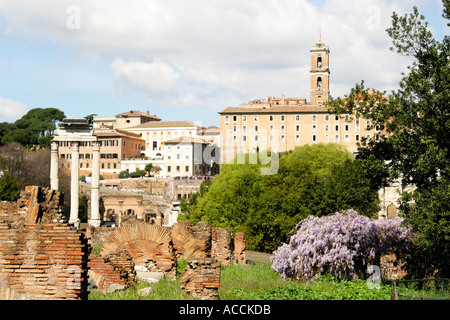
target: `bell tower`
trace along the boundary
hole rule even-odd
[[[311,77],[311,92],[310,103],[313,105],[321,105],[321,104],[329,101],[330,94],[329,83],[330,74],[329,65],[329,56],[330,52],[329,47],[322,43],[320,35],[318,43],[314,45],[311,49],[311,69],[310,73]]]

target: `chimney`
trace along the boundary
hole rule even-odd
[[[149,115],[149,110],[147,110],[147,115]]]

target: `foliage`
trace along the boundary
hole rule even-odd
[[[161,278],[158,282],[149,284],[147,281],[139,281],[135,286],[108,294],[103,293],[98,290],[91,291],[88,298],[90,300],[192,300],[193,298],[183,291],[180,286],[180,282],[177,280],[173,280],[166,278]],[[153,293],[146,296],[139,295],[138,290],[151,286]]]
[[[131,172],[129,175],[130,178],[139,178],[145,176],[145,170],[138,170],[134,172]]]
[[[324,217],[315,217],[311,216],[297,224],[297,233],[290,238],[290,242],[281,246],[274,254],[272,258],[272,268],[278,272],[284,279],[304,279],[308,281],[330,272],[339,279],[354,279],[363,278],[369,265],[380,265],[380,256],[385,253],[394,253],[400,259],[405,258],[410,251],[413,239],[409,228],[400,227],[401,219],[372,219],[359,215],[353,210]]]
[[[130,176],[129,172],[125,170],[126,171],[121,171],[119,174],[119,179],[125,179],[130,177]]]
[[[224,300],[390,300],[390,286],[381,281],[380,289],[369,289],[366,282],[362,280],[338,280],[333,276],[328,274],[306,284],[291,280],[285,281],[266,263],[257,263],[259,264],[242,266],[236,265],[222,267],[221,274],[221,286],[219,290],[220,298]]]
[[[15,177],[8,173],[3,173],[0,177],[0,200],[12,201],[16,201],[20,196],[21,190],[21,185],[20,183]]]
[[[450,111],[449,107],[450,77],[450,36],[446,35],[441,41],[434,39],[427,22],[415,6],[412,13],[401,16],[394,12],[392,16],[392,27],[386,30],[393,42],[392,50],[411,59],[412,64],[400,83],[400,88],[388,94],[364,87],[364,82],[354,87],[344,99],[331,99],[330,110],[337,114],[349,113],[369,119],[383,130],[379,140],[363,141],[359,149],[359,155],[370,178],[371,184],[379,187],[387,185],[394,179],[400,178],[404,186],[413,184],[416,188],[415,193],[404,193],[402,199],[402,210],[406,218],[405,222],[413,226],[415,232],[419,234],[419,242],[425,251],[423,255],[438,268],[441,277],[450,277],[450,261],[448,254],[450,250],[450,222],[448,207],[450,172]],[[449,0],[443,0],[443,17],[449,21],[450,4]],[[415,210],[410,210],[409,205],[412,201],[416,203]]]
[[[18,142],[25,146],[30,146],[36,144],[43,146],[47,146],[50,145],[52,135],[56,129],[56,124],[61,121],[65,116],[63,112],[55,108],[35,108],[30,111],[20,119],[11,124],[2,123],[0,126],[0,145],[5,145],[14,142]]]
[[[370,188],[367,178],[361,175],[362,171],[349,152],[336,144],[318,144],[299,147],[292,152],[280,154],[278,173],[271,175],[261,175],[262,163],[249,164],[250,155],[246,154],[246,164],[223,164],[220,172],[209,184],[205,183],[199,193],[187,202],[183,201],[180,206],[184,215],[178,219],[187,219],[196,223],[201,220],[209,222],[213,227],[229,227],[234,232],[244,232],[246,236],[246,245],[251,250],[271,252],[287,240],[291,231],[299,221],[312,214],[320,216],[341,210],[356,208],[366,215],[371,215],[378,210],[377,190]]]

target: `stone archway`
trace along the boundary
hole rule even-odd
[[[116,229],[104,240],[100,255],[104,257],[120,250],[126,250],[132,258],[136,266],[142,266],[153,272],[163,272],[167,278],[175,278],[176,274],[176,260],[173,248],[171,242],[171,233],[169,229],[154,224],[140,223],[134,223]]]

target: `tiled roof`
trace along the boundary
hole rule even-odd
[[[139,134],[128,132],[121,130],[116,129],[108,130],[104,130],[100,129],[98,130],[94,130],[94,135],[100,138],[107,137],[124,137],[137,138],[141,138],[141,135]]]
[[[150,115],[146,113],[139,111],[132,110],[127,112],[126,112],[116,115],[116,117],[142,117],[151,118],[156,120],[160,120],[159,118],[153,115]]]
[[[229,107],[219,112],[219,114],[254,114],[265,113],[269,114],[274,113],[294,113],[317,112],[329,112],[327,107],[323,106],[315,105],[288,106],[281,106],[277,105],[272,107]]]
[[[152,122],[148,122],[132,127],[126,129],[132,129],[151,128],[162,128],[183,127],[197,127],[199,126],[191,122],[187,121],[156,121]]]

